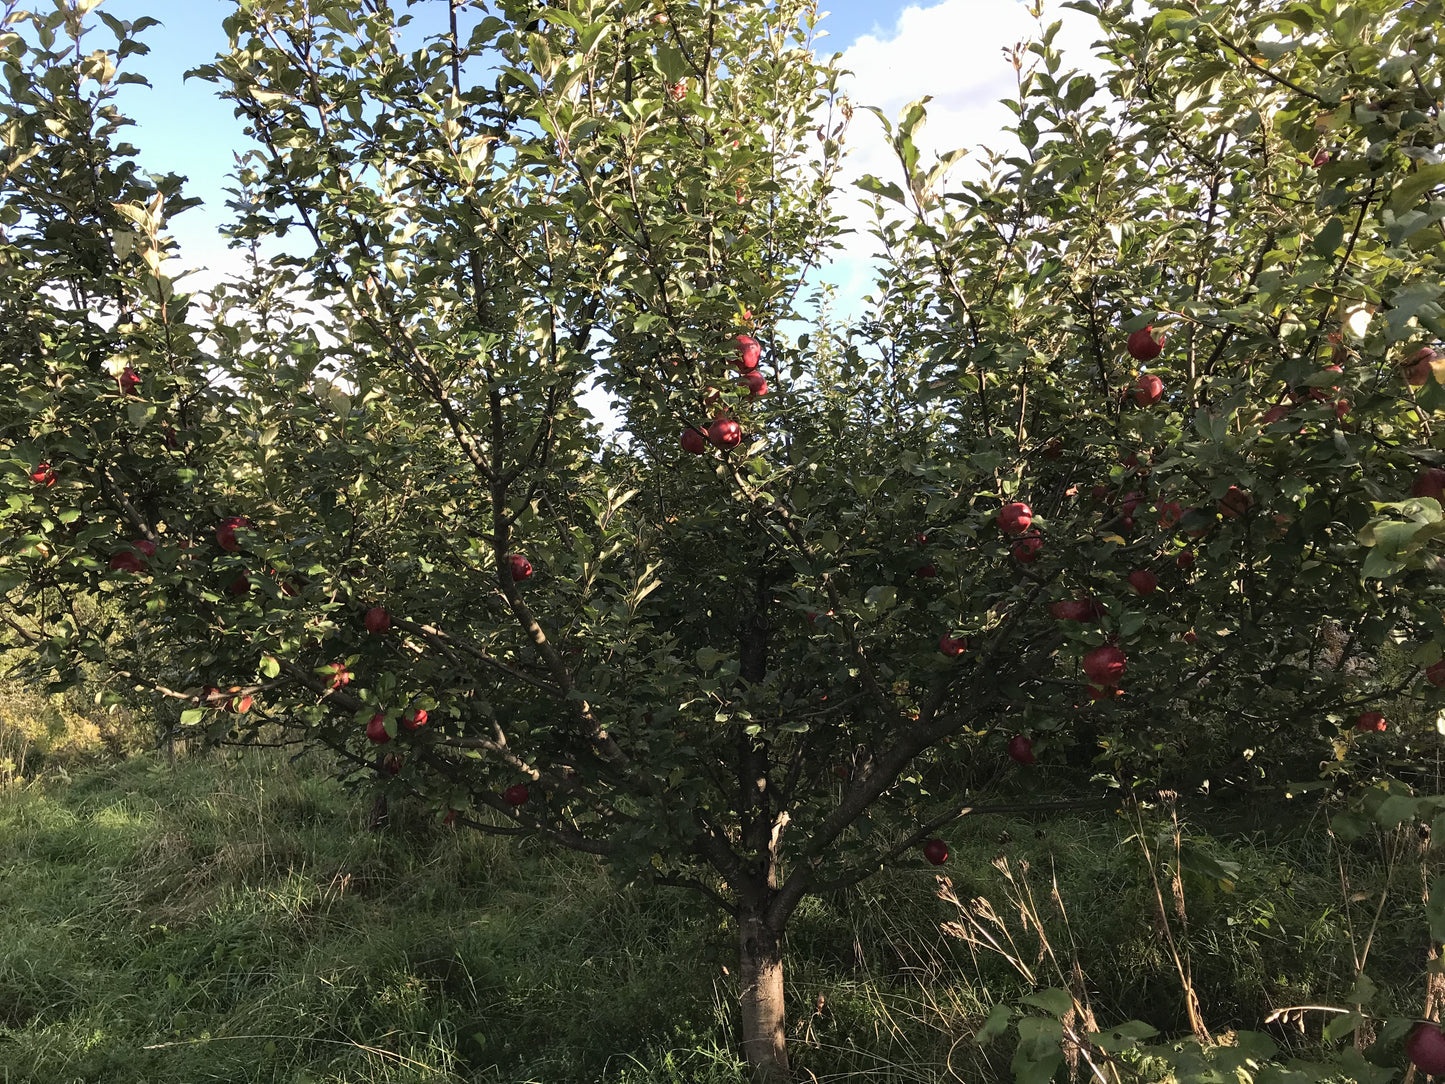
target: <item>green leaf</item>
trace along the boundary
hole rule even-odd
[[[1432,941],[1438,944],[1445,944],[1445,875],[1437,875],[1431,881],[1425,909]]]
[[[205,716],[205,710],[200,708],[193,708],[182,711],[180,718],[180,725],[187,726],[193,725],[201,721]]]
[[[1060,1020],[1074,1009],[1073,998],[1068,991],[1057,988],[1047,988],[1027,995],[1022,999],[1023,1003],[1042,1009]]]
[[[1343,239],[1345,231],[1344,222],[1338,218],[1332,218],[1320,231],[1315,237],[1312,243],[1313,250],[1322,257],[1328,257],[1333,255],[1339,247]]]
[[[1003,1003],[996,1003],[991,1009],[987,1018],[984,1023],[974,1034],[973,1041],[980,1046],[992,1041],[1005,1033],[1014,1014],[1013,1007]]]

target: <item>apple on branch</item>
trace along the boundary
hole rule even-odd
[[[934,838],[927,841],[922,848],[923,855],[928,862],[935,866],[941,865],[947,860],[949,853],[946,843],[942,839]]]
[[[1012,502],[1003,506],[996,519],[996,524],[1005,534],[1022,535],[1029,529],[1033,519],[1033,514],[1029,505],[1022,502]]]
[[[368,633],[377,634],[385,631],[391,627],[391,618],[387,611],[379,606],[374,606],[368,609],[364,617],[364,624]]]
[[[689,426],[680,433],[679,442],[682,449],[689,454],[700,455],[707,449],[707,438],[702,430],[693,426]]]
[[[940,652],[946,656],[953,658],[962,655],[967,647],[967,638],[959,637],[955,638],[949,634],[944,634],[939,640],[938,645]]]
[[[1422,1073],[1435,1076],[1445,1075],[1445,1035],[1438,1024],[1431,1022],[1421,1022],[1414,1025],[1406,1038],[1405,1051],[1408,1058]]]
[[[519,583],[528,580],[532,577],[533,569],[529,560],[524,556],[514,553],[506,558],[509,571],[512,581]]]
[[[53,487],[56,483],[57,479],[56,473],[49,462],[41,462],[30,472],[29,477],[34,484],[47,488]]]
[[[508,787],[503,793],[503,800],[514,807],[519,807],[527,802],[530,796],[528,786],[519,783]]]
[[[380,745],[388,742],[392,739],[385,725],[385,713],[378,712],[371,718],[366,729],[366,736],[372,743]]]
[[[1137,406],[1142,407],[1152,406],[1158,403],[1162,397],[1164,386],[1162,380],[1157,375],[1150,373],[1141,373],[1136,380],[1133,392],[1133,397]]]
[[[1162,353],[1164,337],[1162,333],[1156,337],[1153,332],[1152,325],[1133,331],[1127,338],[1127,350],[1131,357],[1139,361],[1149,361],[1155,359]]]
[[[741,373],[758,369],[761,356],[761,346],[755,338],[745,333],[735,336],[736,356],[735,364]]]
[[[716,417],[708,430],[708,439],[716,447],[726,450],[737,447],[741,443],[742,437],[741,429],[737,421],[725,416]]]
[[[414,731],[427,724],[428,718],[428,711],[423,708],[418,708],[403,715],[401,722],[402,727],[409,731]]]
[[[1021,765],[1027,766],[1034,764],[1036,759],[1033,749],[1033,743],[1031,739],[1022,735],[1015,735],[1008,741],[1007,752],[1010,758]]]

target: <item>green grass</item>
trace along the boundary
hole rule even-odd
[[[697,899],[676,891],[617,887],[594,861],[533,844],[515,847],[401,812],[384,834],[363,831],[364,799],[276,755],[160,762],[140,757],[63,782],[0,791],[0,1082],[176,1084],[206,1082],[735,1082],[745,1079],[733,1059],[734,944],[728,928]],[[806,901],[789,932],[788,980],[796,1062],[819,1080],[1010,1080],[1011,1039],[980,1048],[967,1040],[995,1001],[1018,997],[1029,988],[1006,963],[939,931],[957,910],[936,897],[934,872],[919,865],[890,871],[848,895]],[[1005,853],[1016,873],[1025,862],[1055,951],[1068,956],[1070,935],[1049,901],[1052,868],[1096,1012],[1106,1026],[1137,1017],[1172,1035],[1184,1030],[1181,993],[1158,930],[1150,882],[1125,824],[1103,817],[1042,823],[979,817],[950,832],[950,870],[960,897],[988,896],[1006,914],[995,857]],[[1268,844],[1257,835],[1197,844],[1241,867],[1228,891],[1209,878],[1186,879],[1195,979],[1211,1028],[1259,1028],[1270,1007],[1337,996],[1354,981],[1338,873],[1327,835],[1316,832]],[[1403,877],[1377,936],[1369,970],[1387,999],[1410,1010],[1423,970],[1417,874]],[[1358,884],[1381,879],[1379,858],[1363,845],[1343,856]],[[1360,937],[1374,904],[1356,901],[1349,915]],[[1031,965],[1039,942],[1011,920]]]

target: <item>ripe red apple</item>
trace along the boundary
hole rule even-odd
[[[1117,646],[1107,645],[1095,649],[1085,654],[1082,663],[1083,671],[1093,685],[1100,686],[1116,686],[1126,671],[1126,656]]]
[[[1413,1027],[1406,1039],[1405,1051],[1409,1060],[1425,1074],[1438,1076],[1445,1075],[1445,1036],[1438,1024],[1427,1022],[1420,1022]]]
[[[1135,360],[1148,361],[1158,357],[1162,351],[1163,335],[1157,337],[1153,334],[1151,325],[1131,333],[1127,340],[1127,351]]]
[[[1327,163],[1331,157],[1329,152],[1325,150],[1321,150],[1315,155],[1311,161],[1314,168],[1318,169]]]
[[[1143,501],[1143,495],[1135,491],[1131,491],[1123,496],[1120,506],[1120,512],[1123,517],[1133,517],[1138,507]]]
[[[253,696],[246,694],[242,694],[238,688],[232,688],[232,695],[227,698],[223,710],[233,714],[246,714],[253,705]]]
[[[1434,664],[1426,669],[1425,674],[1426,679],[1432,686],[1439,687],[1445,687],[1445,658]]]
[[[533,570],[528,558],[518,554],[514,554],[507,557],[508,566],[512,580],[516,582],[522,582],[531,578]]]
[[[1010,758],[1022,765],[1032,765],[1036,759],[1032,749],[1033,744],[1030,738],[1020,735],[1015,735],[1008,742],[1007,751]]]
[[[141,383],[141,379],[135,369],[131,365],[126,365],[118,380],[122,395],[129,395]]]
[[[237,529],[248,529],[252,526],[248,518],[232,516],[223,520],[216,530],[216,537],[218,545],[225,551],[234,552],[240,549],[240,544],[236,534]]]
[[[1197,635],[1193,629],[1190,629],[1183,634],[1182,639],[1184,643],[1192,645],[1197,642]]]
[[[966,650],[967,644],[966,638],[960,637],[956,638],[946,633],[938,641],[939,650],[947,657],[956,657],[960,655]]]
[[[1037,559],[1044,543],[1041,536],[1035,534],[1025,536],[1012,544],[1012,556],[1021,563],[1034,563]]]
[[[750,397],[755,399],[765,396],[768,392],[769,386],[764,376],[759,372],[753,370],[745,373],[739,383],[740,388],[748,392]]]
[[[1110,504],[1114,503],[1108,487],[1102,484],[1097,484],[1091,488],[1091,498],[1096,503],[1106,503]]]
[[[1146,569],[1140,569],[1130,573],[1127,579],[1131,587],[1138,595],[1143,596],[1150,594],[1158,588],[1158,578],[1153,572]]]
[[[401,724],[406,730],[413,731],[425,725],[428,720],[428,714],[426,709],[418,708],[402,716]]]
[[[1133,392],[1134,402],[1140,407],[1152,406],[1160,401],[1164,388],[1163,382],[1157,375],[1150,373],[1141,373],[1136,380]]]
[[[920,567],[914,573],[917,578],[935,578],[937,574],[936,566],[932,564],[928,564]]]
[[[366,736],[372,743],[380,745],[388,742],[392,739],[385,726],[385,717],[383,713],[378,712],[371,718],[366,729]]]
[[[1195,561],[1195,555],[1192,549],[1187,549],[1180,551],[1176,558],[1176,564],[1179,569],[1187,569],[1193,565]]]
[[[51,464],[47,462],[40,462],[29,475],[30,479],[34,484],[49,488],[56,484],[57,476]]]
[[[1160,528],[1169,529],[1178,525],[1183,516],[1183,510],[1180,502],[1168,501],[1160,501],[1155,504],[1158,515],[1158,524]]]
[[[376,634],[386,631],[391,625],[391,618],[385,609],[379,606],[373,606],[367,610],[364,619],[365,628],[369,633]]]
[[[1445,493],[1445,469],[1437,468],[1430,468],[1420,471],[1417,475],[1410,491],[1413,497],[1426,497],[1433,498],[1439,501]]]
[[[349,683],[354,675],[348,670],[345,664],[337,662],[329,665],[325,669],[329,674],[330,688],[334,690],[342,687]]]
[[[1049,609],[1052,616],[1059,620],[1085,622],[1101,616],[1102,609],[1097,601],[1090,599],[1079,599],[1077,600],[1064,600],[1050,604]]]
[[[1401,370],[1409,385],[1413,387],[1419,387],[1425,385],[1431,378],[1433,371],[1431,363],[1436,357],[1434,350],[1429,347],[1421,347],[1410,355],[1401,365]]]
[[[147,564],[141,556],[132,550],[123,550],[110,557],[109,568],[113,571],[121,571],[131,573],[138,573],[143,571],[147,568]]]
[[[922,848],[923,855],[929,863],[936,866],[941,865],[947,860],[949,853],[946,843],[937,837],[927,841]]]
[[[1254,503],[1251,495],[1237,486],[1231,485],[1226,493],[1218,503],[1221,514],[1226,518],[1237,518],[1247,513]]]
[[[687,85],[685,80],[681,80],[670,86],[669,93],[672,99],[676,102],[680,102],[685,99],[687,92]]]
[[[690,426],[682,431],[679,440],[680,446],[685,452],[696,455],[701,454],[706,450],[707,441],[702,430]]]
[[[757,369],[760,361],[761,347],[757,340],[746,333],[735,336],[736,352],[737,356],[735,364],[741,373]]]
[[[519,783],[508,787],[503,793],[502,798],[509,804],[515,807],[519,807],[527,802],[530,796],[527,786]]]
[[[250,588],[250,581],[247,573],[243,572],[226,587],[227,594],[238,596],[249,592]]]
[[[1361,732],[1384,732],[1387,728],[1386,717],[1381,712],[1364,712],[1359,715],[1355,722],[1355,728]]]
[[[1006,534],[1021,535],[1030,527],[1033,517],[1032,509],[1024,502],[1013,502],[1003,506],[996,519],[997,526]]]
[[[714,446],[725,450],[734,448],[741,443],[742,437],[741,428],[735,420],[724,416],[716,417],[707,432],[708,439]]]
[[[928,541],[928,535],[925,533],[919,533],[915,535],[914,540],[918,545],[925,545]]]

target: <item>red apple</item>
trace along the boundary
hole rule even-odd
[[[1292,407],[1288,404],[1280,403],[1272,407],[1263,414],[1260,418],[1261,425],[1270,425],[1285,419]]]
[[[251,528],[251,522],[245,517],[238,517],[232,516],[223,520],[216,530],[216,537],[218,545],[225,551],[234,552],[240,549],[240,544],[236,534],[237,529],[247,529]]]
[[[681,432],[679,440],[680,446],[685,452],[696,455],[701,454],[706,450],[707,441],[702,430],[690,426]]]
[[[928,535],[925,533],[919,533],[915,535],[914,540],[918,545],[925,545],[928,541]]]
[[[1158,357],[1162,351],[1163,334],[1157,337],[1153,334],[1151,325],[1131,333],[1127,340],[1127,351],[1135,360],[1148,361]]]
[[[1179,502],[1167,501],[1158,501],[1156,507],[1158,514],[1158,524],[1160,528],[1169,529],[1178,525],[1183,516],[1183,509]]]
[[[1311,161],[1314,168],[1318,169],[1327,163],[1331,157],[1329,152],[1325,150],[1321,150],[1315,155]]]
[[[1059,601],[1049,605],[1049,609],[1052,616],[1059,620],[1085,622],[1101,616],[1102,609],[1096,600],[1089,599]]]
[[[1427,468],[1418,473],[1410,491],[1412,497],[1426,497],[1433,498],[1439,501],[1445,493],[1445,469],[1437,468]]]
[[[1190,549],[1186,549],[1180,551],[1176,558],[1176,566],[1181,569],[1187,569],[1193,565],[1195,561],[1195,553]]]
[[[737,358],[735,363],[740,372],[745,372],[757,369],[760,361],[761,351],[760,345],[756,339],[746,333],[735,336]]]
[[[1143,596],[1150,594],[1158,588],[1158,578],[1153,572],[1145,569],[1140,569],[1130,573],[1127,580],[1131,587],[1138,595]]]
[[[1387,728],[1386,717],[1381,712],[1364,712],[1359,715],[1355,722],[1355,728],[1361,732],[1384,732]]]
[[[507,560],[511,578],[514,582],[522,582],[531,578],[533,570],[528,558],[518,554],[509,555]]]
[[[110,557],[109,568],[113,571],[121,571],[131,573],[138,573],[146,570],[147,564],[141,556],[132,550],[123,550]]]
[[[1015,735],[1008,742],[1007,751],[1010,758],[1022,765],[1032,765],[1036,759],[1033,750],[1033,744],[1030,738],[1020,735]]]
[[[1101,503],[1113,504],[1114,500],[1108,487],[1102,484],[1099,484],[1092,487],[1091,492],[1091,497],[1094,502]]]
[[[515,807],[519,807],[527,802],[530,797],[527,785],[518,783],[508,787],[504,792],[502,796],[505,802]]]
[[[428,720],[428,714],[426,709],[418,708],[402,716],[401,724],[406,730],[413,731],[425,725]]]
[[[1037,560],[1043,544],[1041,536],[1035,534],[1026,536],[1013,543],[1012,548],[1013,557],[1021,563],[1032,563]]]
[[[1431,347],[1421,347],[1410,355],[1401,365],[1401,369],[1407,382],[1413,387],[1419,387],[1425,385],[1430,379],[1433,373],[1432,362],[1437,356]]]
[[[1118,684],[1126,670],[1126,656],[1117,646],[1107,645],[1086,653],[1082,662],[1083,671],[1094,686],[1113,686]]]
[[[1049,440],[1044,446],[1042,450],[1045,457],[1051,459],[1057,459],[1062,457],[1064,450],[1064,446],[1061,438],[1055,437]]]
[[[739,386],[749,394],[750,398],[759,398],[768,394],[769,386],[765,378],[761,373],[755,370],[746,372],[739,382]]]
[[[253,696],[246,694],[242,694],[239,689],[232,688],[232,695],[227,698],[223,710],[233,714],[246,714],[253,705]]]
[[[49,488],[56,484],[57,476],[52,466],[47,462],[41,462],[29,475],[30,479],[34,484]]]
[[[247,573],[243,572],[227,586],[226,590],[228,594],[240,596],[250,591],[250,581]]]
[[[1415,1025],[1406,1038],[1405,1051],[1409,1060],[1425,1074],[1438,1076],[1445,1075],[1445,1035],[1436,1023],[1422,1022]]]
[[[1031,526],[1033,514],[1028,504],[1021,502],[1013,502],[1003,506],[996,519],[997,526],[1006,534],[1021,535]]]
[[[936,866],[941,865],[947,860],[949,853],[946,843],[937,837],[927,841],[922,848],[923,855],[929,863]]]
[[[1342,422],[1349,413],[1351,409],[1351,405],[1348,400],[1342,399],[1335,402],[1335,413],[1337,420]]]
[[[343,663],[332,663],[324,669],[329,673],[330,688],[334,690],[343,687],[352,680],[353,675]]]
[[[956,638],[946,633],[938,641],[939,650],[947,657],[956,657],[960,655],[966,650],[967,644],[966,638],[960,637]]]
[[[388,742],[392,739],[385,726],[385,717],[383,713],[378,712],[371,718],[366,729],[366,736],[372,743],[380,745]]]
[[[1231,485],[1226,493],[1218,503],[1221,514],[1226,518],[1233,519],[1243,515],[1249,511],[1253,504],[1251,495],[1237,486]]]
[[[915,570],[914,576],[921,578],[935,578],[937,574],[936,566],[932,564],[927,564]]]
[[[129,395],[141,383],[141,379],[135,369],[128,364],[118,378],[120,388],[122,395]]]
[[[376,634],[386,631],[391,625],[391,618],[385,609],[379,606],[372,606],[366,613],[364,619],[365,628],[369,633]]]
[[[1183,642],[1187,644],[1194,644],[1197,640],[1197,635],[1194,630],[1190,629],[1183,634],[1182,637]]]
[[[1426,669],[1425,674],[1426,679],[1432,686],[1439,687],[1445,687],[1445,658],[1434,664]]]
[[[1164,388],[1163,382],[1158,376],[1151,373],[1142,373],[1137,377],[1132,395],[1137,406],[1144,407],[1154,405],[1160,401]]]
[[[735,420],[724,416],[716,417],[707,432],[708,439],[714,446],[724,450],[731,449],[739,445],[742,439],[741,428]]]

